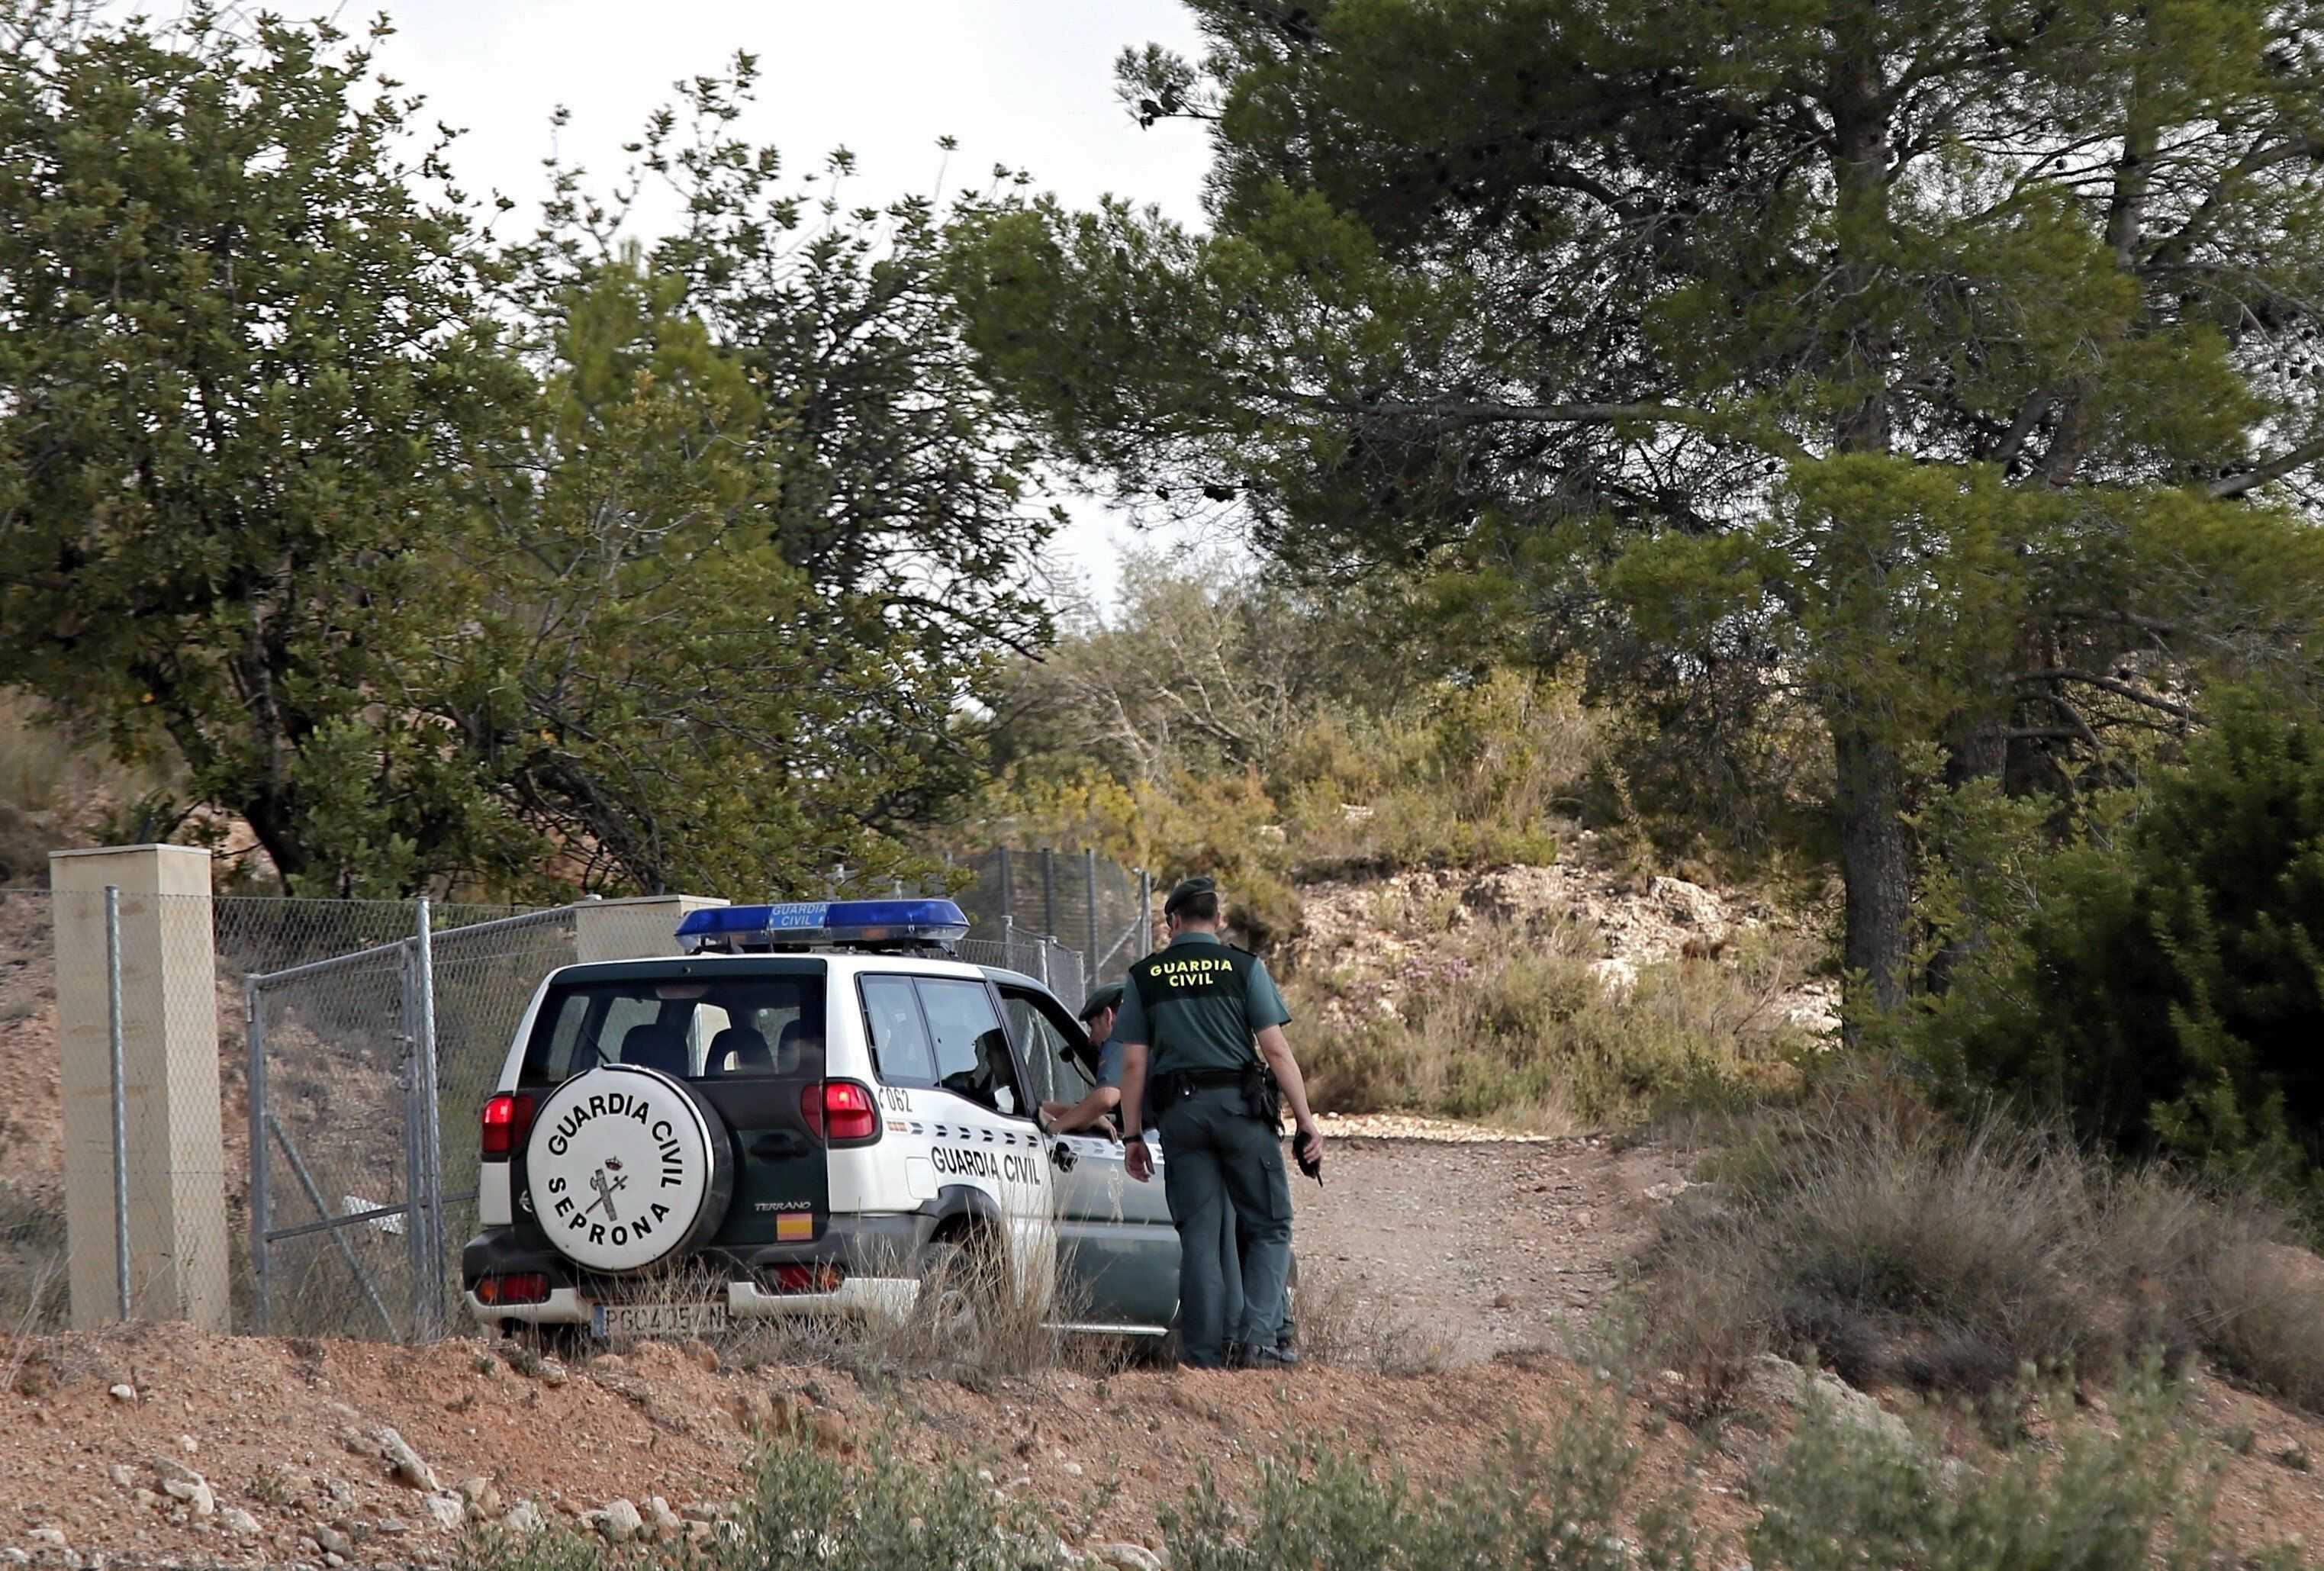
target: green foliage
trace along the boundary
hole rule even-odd
[[[756,67],[696,79],[635,144],[640,169],[684,193],[684,226],[649,249],[625,238],[626,195],[599,201],[567,170],[535,238],[511,249],[475,225],[436,143],[401,162],[421,105],[374,69],[384,22],[357,48],[326,23],[229,25],[207,6],[169,29],[32,0],[1,0],[0,204],[27,218],[0,235],[0,665],[67,728],[183,787],[119,809],[118,823],[164,836],[205,806],[243,816],[292,891],[366,897],[467,884],[501,892],[819,889],[834,866],[875,882],[927,872],[897,831],[944,813],[971,784],[977,753],[962,714],[1001,652],[1037,649],[1048,629],[1026,573],[1054,518],[1030,503],[1007,410],[974,377],[939,282],[939,219],[926,200],[847,211],[783,185],[780,160],[731,135]]]
[[[1213,873],[1240,906],[1240,926],[1262,936],[1296,924],[1295,881],[1338,871],[1554,861],[1559,827],[1581,813],[1585,779],[1603,762],[1599,724],[1567,680],[1488,666],[1462,681],[1420,681],[1409,652],[1380,649],[1385,606],[1369,598],[1343,604],[1211,560],[1182,565],[1133,556],[1117,615],[1071,629],[1042,661],[1014,665],[993,725],[992,748],[1004,772],[963,833],[1093,847],[1169,878],[1191,870]]]
[[[483,475],[499,467],[531,390],[483,305],[493,278],[469,220],[438,188],[440,145],[401,162],[415,106],[390,91],[367,97],[372,56],[327,26],[258,18],[245,43],[203,7],[165,32],[136,21],[74,30],[58,8],[19,2],[0,9],[0,27],[20,44],[0,55],[0,207],[21,218],[0,232],[0,666],[130,761],[174,753],[195,796],[243,812],[285,873],[303,887],[392,890],[418,865],[474,866],[506,855],[505,835],[432,725],[375,709],[427,661],[420,630],[457,615],[433,567]]]
[[[1843,1567],[1909,1565],[1932,1568],[2044,1567],[2055,1571],[2108,1571],[2133,1565],[2194,1568],[2252,1564],[2219,1542],[2212,1520],[2214,1483],[2175,1421],[2176,1397],[2151,1362],[2118,1393],[2112,1432],[2087,1423],[2067,1427],[2056,1448],[2018,1446],[1984,1471],[1956,1475],[1927,1443],[1844,1419],[1828,1402],[1812,1400],[1797,1433],[1760,1480],[1761,1518],[1746,1536],[1752,1565],[1792,1571],[1840,1571]],[[2286,1550],[2258,1563],[2298,1564]],[[2060,1407],[2071,1410],[2070,1395],[2052,1393]]]
[[[476,612],[471,624],[439,635],[447,690],[436,704],[475,756],[489,761],[489,790],[564,854],[555,873],[585,887],[719,890],[742,894],[819,888],[825,870],[842,864],[875,883],[921,871],[887,829],[927,803],[960,789],[967,757],[953,742],[945,713],[980,668],[971,651],[940,663],[918,658],[918,641],[881,628],[862,596],[819,590],[810,572],[788,559],[770,522],[795,471],[782,439],[762,440],[763,401],[743,363],[715,345],[675,277],[649,275],[632,252],[597,269],[566,297],[533,448],[554,457],[530,499],[482,516],[463,550]]]
[[[2221,695],[2213,728],[2190,744],[2183,766],[2153,772],[2144,806],[2116,847],[2094,838],[2033,864],[2042,898],[2027,902],[2024,935],[1932,1018],[1921,1037],[1930,1056],[1954,1078],[2052,1107],[2110,1149],[2136,1155],[2168,1155],[2220,1173],[2256,1177],[2312,1198],[2324,1162],[2324,1090],[2304,1046],[2324,1024],[2324,975],[2317,947],[2324,928],[2324,754],[2316,721],[2250,696]]]
[[[1849,885],[1847,966],[1885,1008],[1911,986],[1910,744],[1937,740],[1957,775],[2064,786],[2123,735],[2184,714],[2169,673],[2192,656],[2282,665],[2317,621],[2323,546],[2294,516],[2249,499],[2323,456],[2310,337],[2324,262],[2315,5],[2172,0],[2127,16],[2115,5],[1868,5],[1830,13],[1783,4],[1318,4],[1297,12],[1190,0],[1210,45],[1200,68],[1154,50],[1122,59],[1124,96],[1213,122],[1213,232],[1194,235],[1125,201],[1077,214],[1048,202],[994,208],[968,228],[955,276],[992,374],[1045,410],[1052,451],[1135,507],[1198,516],[1231,496],[1270,550],[1336,583],[1372,567],[1441,574],[1446,606],[1486,624],[1472,642],[1553,662],[1571,653],[1667,735],[1665,775],[1746,836],[1778,829],[1748,806],[1820,764],[1815,790]]]
[[[1030,582],[1029,564],[1063,514],[1034,499],[1033,453],[1022,444],[1023,413],[977,374],[945,277],[944,214],[930,197],[906,196],[881,206],[842,207],[839,184],[858,172],[852,154],[835,150],[824,161],[822,192],[793,181],[779,150],[742,141],[733,131],[758,90],[758,59],[739,52],[723,71],[681,83],[682,110],[658,111],[637,143],[638,162],[613,196],[591,196],[576,171],[560,170],[542,234],[523,254],[530,279],[580,282],[616,258],[638,189],[665,181],[686,199],[681,227],[645,246],[649,273],[681,282],[681,306],[758,393],[724,435],[779,478],[760,517],[785,560],[834,605],[833,629],[887,657],[949,670],[1004,650],[1028,654],[1047,642],[1051,613]],[[996,169],[994,184],[1014,186],[1023,178]]]
[[[653,116],[634,149],[639,162],[613,197],[593,196],[576,171],[559,169],[541,232],[515,254],[545,374],[544,398],[528,439],[540,478],[481,517],[463,550],[477,611],[475,629],[445,630],[443,661],[456,679],[438,713],[489,765],[491,790],[508,812],[562,852],[554,872],[592,888],[818,891],[838,866],[864,888],[931,872],[899,832],[943,814],[971,785],[979,758],[960,715],[1003,651],[1030,650],[1047,638],[1047,612],[1028,590],[1025,569],[1055,519],[1026,501],[1026,471],[1010,447],[1008,413],[972,375],[940,289],[936,213],[925,199],[849,210],[787,182],[777,151],[740,141],[732,129],[756,90],[757,63],[742,54],[725,73],[682,83],[683,106]],[[685,196],[682,227],[648,246],[628,237],[629,203],[648,176]]]

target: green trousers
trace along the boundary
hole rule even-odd
[[[1283,1330],[1286,1287],[1290,1262],[1291,1210],[1279,1132],[1246,1111],[1238,1087],[1206,1087],[1163,1110],[1157,1126],[1163,1142],[1166,1197],[1180,1243],[1180,1328],[1183,1361],[1200,1368],[1222,1365],[1228,1342],[1264,1347],[1277,1346]]]

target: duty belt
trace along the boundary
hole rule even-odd
[[[1214,1068],[1168,1072],[1154,1077],[1154,1095],[1157,1105],[1166,1105],[1183,1099],[1199,1090],[1241,1084],[1245,1075],[1242,1068]]]

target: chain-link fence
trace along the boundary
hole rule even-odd
[[[260,1159],[250,1165],[251,1323],[270,1330],[427,1338],[446,1326],[459,1246],[474,1229],[477,1169],[475,1112],[494,1087],[505,1048],[540,977],[576,958],[574,907],[538,911],[395,902],[386,910],[350,909],[339,919],[351,933],[400,920],[405,936],[247,977],[247,1141]]]
[[[1016,931],[1004,924],[998,937],[965,939],[959,946],[960,957],[973,964],[1006,968],[1039,980],[1070,1009],[1078,1012],[1092,989],[1084,975],[1085,958],[1081,951],[1036,933]]]
[[[1089,852],[1002,847],[954,861],[974,874],[974,883],[958,896],[979,941],[1005,943],[1016,934],[1047,935],[1060,947],[1080,955],[1085,988],[1123,976],[1129,966],[1152,948],[1153,892],[1150,876]],[[1031,966],[995,960],[1017,969],[1038,975]]]

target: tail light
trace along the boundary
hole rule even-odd
[[[547,1274],[535,1272],[487,1276],[478,1281],[475,1291],[478,1300],[486,1306],[498,1307],[542,1303],[549,1299],[550,1289]]]
[[[833,1146],[858,1146],[874,1143],[881,1137],[881,1124],[877,1104],[869,1087],[854,1081],[831,1080],[807,1085],[801,1094],[801,1114],[812,1136]]]
[[[528,1135],[535,1109],[535,1099],[528,1094],[494,1095],[482,1109],[481,1155],[487,1160],[508,1160],[520,1149]]]

